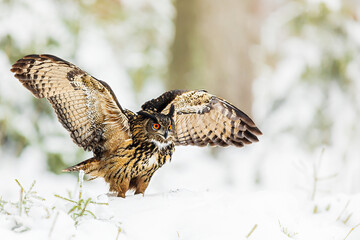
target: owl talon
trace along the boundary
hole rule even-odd
[[[140,194],[142,194],[143,198],[144,196],[144,192],[137,191],[136,190],[135,195]]]
[[[125,198],[125,192],[119,192],[117,196],[118,197]]]

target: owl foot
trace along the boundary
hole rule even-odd
[[[118,191],[118,197],[126,198],[125,197],[125,193],[128,191],[129,187],[130,180],[128,179],[124,179],[119,185],[118,187],[120,188],[116,191]]]
[[[117,197],[120,197],[125,198],[125,192],[118,192]]]
[[[144,190],[143,192],[137,191],[136,190],[135,195],[140,194],[142,194],[143,198],[144,196]]]

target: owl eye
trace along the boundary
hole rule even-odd
[[[159,130],[160,126],[158,123],[154,123],[152,126],[153,129],[155,130]]]
[[[168,130],[170,131],[172,129],[172,125],[169,125]]]

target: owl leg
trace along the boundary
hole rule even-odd
[[[118,191],[118,195],[116,196],[120,197],[125,198],[125,194],[129,189],[130,180],[129,178],[125,178],[119,185]]]
[[[136,183],[136,189],[135,194],[139,194],[141,193],[144,197],[144,193],[146,189],[147,188],[151,178],[151,176],[149,176],[145,175],[145,176],[138,177]]]

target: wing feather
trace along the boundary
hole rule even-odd
[[[188,91],[184,90],[173,90],[165,93],[159,97],[145,103],[142,107],[143,110],[150,110],[160,112],[167,115],[172,104],[175,109],[174,117],[175,127],[175,145],[195,145],[200,146],[213,145],[223,146],[234,145],[239,147],[259,141],[257,137],[262,134],[253,121],[243,112],[227,101],[214,95],[210,94],[203,90]]]
[[[102,154],[115,150],[120,143],[125,140],[130,138],[129,122],[127,117],[117,100],[115,95],[109,86],[105,82],[98,80],[74,65],[57,57],[50,55],[28,55],[19,60],[13,65],[11,70],[24,86],[32,92],[35,97],[40,98],[45,98],[51,103],[60,122],[69,132],[74,142],[86,150],[94,151],[95,154]]]

